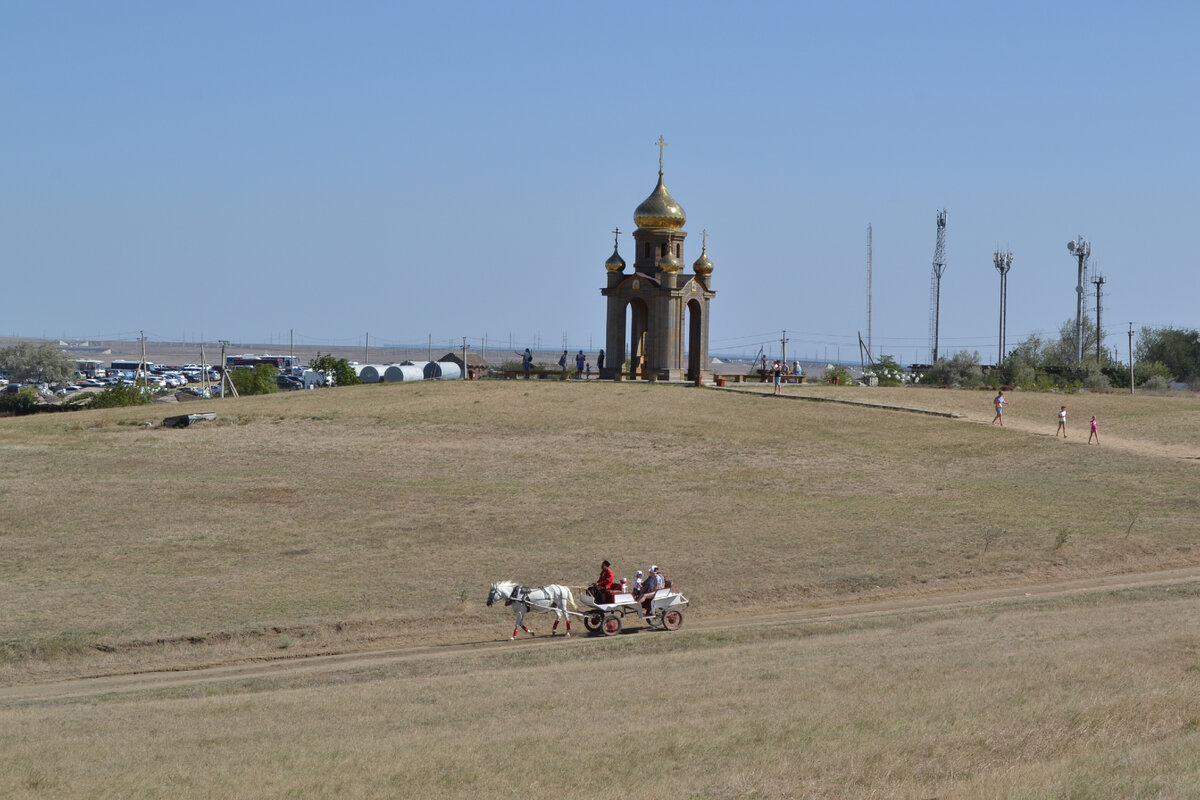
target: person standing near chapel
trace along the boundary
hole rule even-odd
[[[575,357],[575,360],[577,372],[576,378],[582,380],[586,358],[581,348]]]
[[[605,351],[602,349],[600,349],[597,358],[597,370],[602,372],[604,368],[605,364]]]
[[[564,350],[558,362],[562,372],[565,374],[567,370],[567,362],[568,352]]]
[[[775,360],[773,364],[772,372],[773,376],[774,390],[774,395],[781,395],[781,386],[782,366],[779,360]]]
[[[533,360],[532,354],[530,349],[526,348],[523,355],[523,367],[526,379],[528,379],[531,368],[532,368]]]

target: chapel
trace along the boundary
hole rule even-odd
[[[709,357],[709,308],[715,293],[712,288],[713,264],[707,254],[707,231],[703,232],[702,251],[689,273],[684,271],[685,211],[664,187],[663,150],[667,143],[660,136],[658,181],[652,193],[634,210],[634,262],[631,272],[619,252],[619,229],[614,230],[614,251],[605,263],[609,283],[600,292],[607,298],[606,359],[600,378],[679,381],[709,381],[713,378]]]

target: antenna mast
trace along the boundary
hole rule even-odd
[[[1067,247],[1068,251],[1077,261],[1078,267],[1076,293],[1077,297],[1077,305],[1075,355],[1076,363],[1082,363],[1083,339],[1083,315],[1085,290],[1084,285],[1087,280],[1087,264],[1091,254],[1090,243],[1079,236],[1076,241],[1068,242]]]
[[[940,298],[940,282],[946,267],[945,254],[945,244],[946,210],[940,210],[937,214],[937,236],[931,276],[930,340],[930,365],[936,363],[939,355]]]
[[[1101,298],[1103,293],[1102,288],[1106,281],[1104,275],[1096,275],[1091,282],[1095,285],[1096,301],[1096,331],[1097,341],[1096,345],[1097,365],[1101,364],[1101,351],[1103,339],[1103,335],[1101,325]]]
[[[872,340],[872,268],[873,250],[872,227],[870,223],[868,225],[868,253],[867,276],[867,347],[870,351]]]

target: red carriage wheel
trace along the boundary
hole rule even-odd
[[[612,636],[618,634],[621,628],[621,619],[615,615],[609,614],[604,617],[602,624],[602,630],[605,636]]]
[[[677,630],[682,626],[683,620],[683,615],[681,611],[677,609],[672,608],[666,610],[662,615],[661,620],[665,629],[672,631]]]

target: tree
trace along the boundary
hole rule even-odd
[[[1061,324],[1058,341],[1045,343],[1042,366],[1066,366],[1075,364],[1076,342],[1075,322],[1072,318]],[[1086,316],[1083,319],[1083,358],[1085,362],[1096,353],[1097,332],[1094,322]],[[1101,359],[1102,365],[1108,362],[1108,353],[1101,347]]]
[[[333,378],[333,384],[337,386],[357,385],[361,383],[356,373],[346,358],[336,359],[330,354],[323,355],[318,351],[315,358],[310,362],[310,367],[315,371],[321,372]]]
[[[8,371],[11,380],[25,382],[66,383],[74,377],[76,370],[76,363],[73,357],[61,351],[54,345],[48,342],[38,345],[28,342],[22,342],[0,350],[0,368]]]
[[[1187,381],[1200,374],[1200,332],[1194,330],[1176,329],[1171,327],[1155,329],[1142,327],[1136,349],[1138,371],[1142,369],[1142,362],[1159,362],[1165,366],[1170,376],[1179,381]]]
[[[903,383],[905,371],[895,360],[892,355],[882,355],[864,372],[864,378],[876,377],[878,386],[885,387],[899,386]]]
[[[268,364],[258,364],[251,368],[233,368],[228,374],[239,395],[251,395],[272,393],[278,391],[277,378],[277,368]]]

